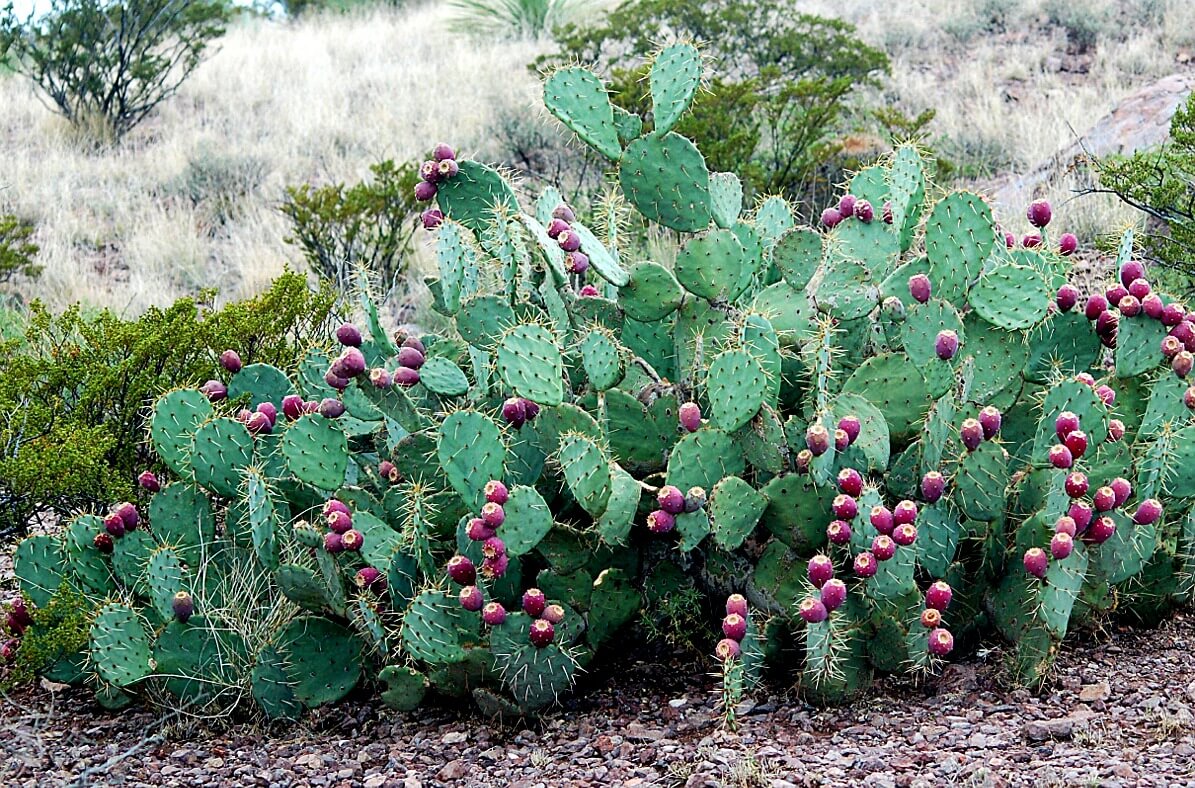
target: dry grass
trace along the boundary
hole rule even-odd
[[[378,159],[415,157],[441,138],[485,159],[499,156],[493,132],[499,119],[521,111],[539,112],[536,81],[525,66],[545,44],[523,40],[501,42],[472,40],[449,32],[452,11],[441,5],[285,22],[250,21],[236,26],[183,90],[120,149],[92,152],[36,99],[25,80],[1,77],[0,208],[37,220],[45,275],[23,291],[59,307],[78,299],[135,313],[205,286],[218,286],[226,299],[256,292],[298,254],[283,241],[287,227],[276,207],[286,184],[360,178]],[[1067,144],[1120,99],[1149,81],[1178,69],[1175,54],[1195,47],[1195,4],[1185,0],[907,0],[897,3],[843,3],[838,0],[807,0],[801,9],[851,20],[865,39],[890,51],[894,73],[877,96],[914,112],[933,106],[939,111],[931,130],[939,149],[976,175],[1025,170]],[[1109,201],[1089,199],[1063,207],[1061,222],[1085,232],[1130,221],[1135,217]],[[1059,22],[1093,28],[1100,42],[1090,55],[1068,54],[1067,32]]]

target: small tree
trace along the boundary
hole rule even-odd
[[[16,70],[32,79],[57,110],[75,126],[99,123],[104,133],[118,139],[143,120],[157,105],[175,93],[202,60],[210,42],[223,34],[231,10],[225,0],[54,0],[48,13],[19,20],[10,2],[0,23],[0,50]]]
[[[30,240],[36,228],[32,223],[12,215],[2,215],[0,219],[0,285],[5,284],[15,277],[22,276],[29,278],[37,277],[41,273],[42,267],[34,263],[34,259],[39,251],[39,246]]]

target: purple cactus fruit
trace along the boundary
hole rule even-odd
[[[517,428],[521,427],[526,419],[525,410],[522,399],[516,397],[512,397],[504,400],[501,411],[502,416],[505,421]]]
[[[198,388],[199,392],[212,403],[223,401],[227,396],[227,388],[224,383],[218,380],[213,379],[207,381]]]
[[[1085,315],[1089,321],[1093,321],[1097,320],[1101,314],[1105,313],[1108,309],[1108,301],[1103,295],[1095,294],[1088,298],[1085,307]]]
[[[911,524],[902,524],[895,527],[891,537],[896,544],[900,546],[907,546],[911,545],[916,541],[917,535],[917,530],[915,526]]]
[[[748,614],[748,604],[746,599],[743,595],[735,593],[727,597],[725,609],[727,615],[736,614],[746,618]]]
[[[1185,309],[1181,304],[1175,303],[1165,305],[1160,319],[1163,325],[1172,328],[1177,326],[1184,321],[1185,315]]]
[[[325,518],[328,527],[331,531],[344,535],[352,526],[352,521],[350,515],[342,511],[335,510],[328,513]]]
[[[220,365],[229,373],[234,374],[240,371],[243,367],[243,363],[238,353],[233,350],[229,349],[224,351],[220,354],[219,361]]]
[[[1050,544],[1050,552],[1052,557],[1056,560],[1063,560],[1070,556],[1073,550],[1073,537],[1065,532],[1056,532],[1052,538]]]
[[[1188,351],[1184,350],[1175,355],[1171,362],[1171,369],[1181,378],[1185,378],[1191,371],[1195,363],[1195,355]]]
[[[1163,508],[1161,502],[1156,499],[1151,498],[1141,502],[1133,516],[1133,523],[1144,526],[1151,525],[1159,520],[1163,513]]]
[[[114,542],[111,534],[105,532],[96,533],[93,539],[93,546],[100,552],[106,554],[112,553],[114,548]]]
[[[377,388],[382,389],[389,388],[393,383],[393,378],[391,374],[383,368],[378,367],[370,370],[369,376],[371,384]]]
[[[870,552],[865,551],[858,554],[855,558],[853,564],[853,570],[856,575],[862,578],[869,578],[875,575],[878,569],[878,565],[876,557]]]
[[[882,505],[876,505],[870,510],[869,517],[869,521],[876,529],[880,534],[890,534],[895,526],[895,522],[893,514],[888,508]]]
[[[923,627],[931,630],[940,626],[942,621],[942,616],[941,611],[933,608],[925,608],[920,615],[920,622]]]
[[[438,162],[431,160],[426,160],[420,166],[419,173],[422,180],[427,183],[434,184],[440,180],[440,173],[438,167]]]
[[[1195,410],[1195,386],[1188,387],[1188,388],[1184,394],[1184,404],[1188,409]]]
[[[731,613],[724,617],[722,624],[722,629],[724,636],[736,641],[740,641],[745,637],[747,626],[747,621],[743,616]]]
[[[1101,544],[1106,541],[1115,533],[1116,525],[1112,517],[1105,516],[1094,519],[1088,531],[1084,534],[1084,539],[1094,544]]]
[[[847,588],[845,584],[842,580],[833,577],[820,587],[820,599],[826,610],[832,612],[841,606],[845,601],[847,593]]]
[[[135,505],[129,502],[123,502],[114,507],[113,512],[120,517],[124,524],[126,531],[135,530],[139,523],[139,513]]]
[[[493,535],[482,543],[482,553],[487,558],[493,558],[506,554],[506,547],[503,539]]]
[[[1116,500],[1116,492],[1109,486],[1102,486],[1095,491],[1092,498],[1092,504],[1097,513],[1101,513],[1111,511],[1117,505]]]
[[[1184,320],[1170,330],[1169,335],[1180,341],[1186,350],[1192,351],[1192,344],[1195,343],[1195,327],[1191,322]]]
[[[10,663],[15,662],[20,646],[21,642],[19,638],[11,638],[0,644],[0,659],[5,663]]]
[[[337,374],[335,370],[329,369],[325,374],[324,379],[327,384],[338,391],[342,391],[346,389],[349,384],[349,379]]]
[[[715,646],[715,657],[722,662],[729,662],[737,658],[741,652],[741,648],[739,643],[728,638],[724,638]]]
[[[455,160],[451,159],[445,159],[437,164],[437,173],[441,182],[448,180],[456,176],[459,172],[459,166]]]
[[[845,430],[839,429],[835,429],[833,435],[834,443],[836,451],[841,452],[845,451],[850,446],[851,442],[848,434]]]
[[[540,617],[547,605],[546,597],[540,589],[536,588],[530,588],[525,591],[522,597],[522,608],[525,613],[534,618]]]
[[[277,421],[277,408],[272,402],[262,402],[256,407],[256,411],[265,414],[270,420],[271,426],[275,426]]]
[[[1126,430],[1124,422],[1119,419],[1111,419],[1109,423],[1109,430],[1107,440],[1114,443],[1124,437]]]
[[[1023,558],[1023,565],[1026,572],[1031,575],[1040,579],[1044,579],[1047,572],[1049,559],[1045,552],[1040,548],[1034,547],[1025,551]]]
[[[34,623],[23,597],[17,596],[12,599],[10,603],[10,608],[6,617],[6,624],[10,631],[17,637],[21,637],[27,628]]]
[[[483,489],[483,494],[487,502],[500,506],[504,505],[509,498],[509,492],[505,484],[499,480],[490,480],[485,485]]]
[[[1075,380],[1094,389],[1096,382],[1093,376],[1086,372],[1075,375]]]
[[[565,221],[559,218],[554,218],[549,224],[547,228],[547,233],[551,239],[557,240],[561,234],[570,230],[569,224]]]
[[[581,297],[599,297],[600,294],[597,288],[591,284],[587,284],[580,288],[577,294]]]
[[[191,594],[185,591],[179,591],[171,598],[171,609],[176,619],[181,623],[185,623],[194,614],[194,602]]]
[[[507,615],[506,609],[498,602],[491,602],[484,605],[481,612],[482,621],[489,626],[499,626],[505,622]]]
[[[287,419],[292,421],[297,419],[304,413],[304,401],[301,395],[294,394],[290,394],[283,397],[282,402],[282,412]]]
[[[1050,448],[1048,455],[1048,459],[1052,466],[1059,469],[1069,469],[1073,464],[1073,457],[1069,449],[1063,444],[1056,444]]]
[[[657,501],[660,508],[669,514],[675,515],[683,513],[685,508],[685,497],[679,488],[671,485],[666,485],[661,487],[657,494]]]
[[[943,360],[950,360],[955,356],[959,348],[959,342],[957,334],[952,330],[947,329],[938,332],[935,342],[935,352],[938,357]]]
[[[421,223],[424,229],[429,231],[434,230],[442,225],[445,217],[442,211],[435,208],[425,210],[421,213],[420,218]]]
[[[582,252],[577,251],[568,253],[565,257],[565,266],[568,271],[575,274],[582,274],[586,272],[589,266],[589,257]]]
[[[823,602],[819,599],[815,599],[811,597],[807,597],[801,601],[798,607],[798,612],[800,616],[806,623],[813,624],[820,623],[826,620],[828,616],[828,612]]]
[[[961,441],[968,451],[975,451],[981,444],[984,438],[982,425],[975,419],[969,418],[963,421],[960,430]]]
[[[566,252],[576,252],[580,247],[581,242],[578,234],[570,229],[561,232],[556,240],[560,248]]]
[[[1075,413],[1068,411],[1063,411],[1057,417],[1055,421],[1055,426],[1056,434],[1060,440],[1064,440],[1066,436],[1080,428],[1080,419]]]
[[[931,504],[937,502],[944,494],[946,483],[945,477],[940,473],[936,471],[929,471],[923,477],[920,484],[920,489],[923,500]]]
[[[857,199],[852,195],[848,193],[843,195],[840,199],[836,208],[839,214],[843,217],[849,217],[854,215],[857,202]]]
[[[827,452],[831,445],[831,436],[828,430],[820,424],[813,424],[806,430],[806,446],[811,451],[814,456],[819,456]]]
[[[335,398],[326,398],[320,401],[318,408],[318,413],[325,418],[330,419],[337,419],[345,413],[345,406],[343,402]]]
[[[837,518],[849,521],[854,519],[858,513],[858,508],[857,501],[851,496],[844,494],[840,494],[832,500],[832,510]]]
[[[706,505],[707,499],[707,494],[703,487],[693,486],[685,495],[684,513],[690,514],[702,509]]]
[[[1067,434],[1064,438],[1064,443],[1074,459],[1079,459],[1084,455],[1088,447],[1088,439],[1086,433],[1081,430],[1075,429]]]
[[[1087,476],[1081,472],[1076,471],[1069,474],[1066,478],[1064,483],[1065,489],[1069,497],[1074,498],[1081,498],[1087,494],[1089,487],[1089,482]]]
[[[820,220],[821,224],[828,229],[832,229],[838,225],[843,219],[842,214],[835,208],[827,208],[821,213]]]
[[[458,595],[458,599],[461,606],[466,610],[472,612],[480,611],[484,604],[484,598],[482,590],[477,585],[470,585],[461,589]]]
[[[269,434],[272,430],[273,424],[271,423],[267,414],[260,412],[254,412],[249,417],[245,425],[249,432],[254,435],[263,434]]]
[[[1012,232],[1006,231],[1003,234],[1007,250],[1008,249],[1012,249],[1016,246],[1017,240],[1015,236]]]
[[[330,554],[338,554],[344,550],[343,538],[341,534],[334,532],[327,532],[324,537],[324,549]]]
[[[1064,284],[1059,289],[1056,295],[1056,304],[1060,312],[1066,313],[1072,310],[1077,304],[1080,297],[1080,293],[1078,289],[1070,284]]]
[[[541,617],[555,625],[559,624],[564,620],[565,614],[564,608],[558,604],[549,604],[545,609]]]
[[[420,202],[426,202],[431,200],[437,195],[437,188],[435,184],[427,181],[421,181],[414,186],[414,195],[416,200]]]
[[[1077,529],[1081,532],[1088,528],[1092,521],[1094,515],[1094,511],[1090,505],[1085,501],[1074,501],[1068,508],[1067,515],[1075,522]]]
[[[854,415],[847,415],[838,421],[838,428],[847,434],[849,443],[852,444],[857,440],[860,434],[862,425],[858,417]]]
[[[469,539],[473,541],[483,542],[493,537],[496,532],[494,528],[488,524],[480,517],[476,517],[469,520],[466,529],[466,533]]]
[[[246,424],[252,414],[252,412],[245,408],[241,408],[237,413],[235,417],[238,422],[242,424]]]
[[[385,590],[387,585],[385,576],[380,571],[373,567],[368,566],[360,569],[354,576],[354,582],[357,587],[364,590],[369,590],[376,593],[380,593]]]
[[[1182,341],[1173,335],[1168,335],[1162,339],[1160,347],[1161,352],[1165,360],[1170,361],[1180,352],[1182,352],[1184,348]]]
[[[1118,284],[1114,284],[1105,291],[1105,296],[1111,308],[1118,306],[1122,299],[1129,295],[1127,287]]]
[[[666,534],[672,531],[675,527],[675,520],[674,516],[662,510],[655,510],[648,515],[646,523],[649,531],[656,534]]]
[[[945,611],[949,606],[952,600],[953,593],[951,587],[945,581],[937,580],[927,590],[925,596],[925,600],[927,607],[941,611]]]
[[[978,415],[978,419],[983,429],[983,434],[985,439],[990,439],[999,433],[1002,425],[1002,416],[1001,411],[993,406],[989,405],[982,409]]]
[[[1059,247],[1058,251],[1061,256],[1069,256],[1077,250],[1078,244],[1077,237],[1072,233],[1067,232],[1061,235],[1059,239]]]
[[[1056,522],[1054,528],[1054,533],[1065,533],[1071,537],[1075,536],[1077,529],[1076,521],[1068,515],[1061,515]]]
[[[124,521],[117,513],[111,513],[104,518],[103,522],[107,533],[114,537],[119,538],[123,536],[126,530]]]
[[[397,358],[399,365],[406,368],[417,370],[421,368],[425,362],[425,357],[423,353],[416,348],[410,347],[404,347],[399,350]]]
[[[333,498],[326,501],[322,508],[322,515],[326,518],[334,512],[341,512],[351,517],[351,511],[346,504],[338,499]]]
[[[476,569],[474,563],[467,557],[463,555],[455,555],[446,563],[446,570],[451,580],[461,585],[473,585],[476,581]]]
[[[347,378],[352,378],[364,373],[367,365],[363,354],[358,348],[352,347],[347,347],[333,364],[336,372]],[[339,364],[339,369],[335,369],[337,364]]]
[[[837,476],[837,486],[842,493],[852,496],[858,496],[862,493],[864,481],[860,473],[856,470],[852,468],[844,468]]]
[[[161,487],[159,481],[156,476],[152,471],[146,470],[137,476],[137,483],[144,489],[152,493],[156,493],[160,491]]]
[[[344,549],[350,551],[359,551],[363,545],[364,540],[362,533],[352,528],[340,535]]]
[[[1037,248],[1041,246],[1042,242],[1042,238],[1040,234],[1030,233],[1023,236],[1021,240],[1021,245],[1027,249]]]
[[[1109,385],[1100,385],[1094,389],[1096,394],[1106,406],[1110,408],[1115,404],[1116,396],[1115,390],[1113,390]]]
[[[455,151],[447,144],[442,142],[437,144],[433,150],[433,160],[438,163],[447,160],[456,158]]]
[[[575,213],[568,205],[561,203],[555,207],[552,213],[552,217],[566,222],[572,222],[576,220]]]
[[[1047,200],[1042,199],[1031,202],[1026,211],[1026,216],[1031,225],[1038,228],[1044,228],[1049,224],[1052,218],[1052,209],[1050,204]]]
[[[421,377],[419,371],[413,368],[401,366],[394,370],[392,383],[402,388],[410,388],[420,382]]]
[[[550,622],[541,618],[533,621],[529,628],[529,640],[536,648],[543,648],[552,643],[555,634],[554,625]]]
[[[862,222],[866,224],[871,222],[874,218],[874,209],[870,202],[866,200],[857,200],[854,209],[854,216]]]
[[[881,534],[874,538],[871,548],[871,554],[879,561],[885,561],[890,559],[895,555],[896,545],[895,541],[888,535]]]
[[[893,207],[890,201],[885,201],[882,207],[882,219],[885,224],[893,225],[894,219]]]
[[[828,580],[834,576],[834,570],[832,560],[823,554],[817,554],[808,560],[807,569],[808,578],[815,588],[819,588]]]
[[[1134,260],[1128,260],[1120,267],[1119,274],[1120,281],[1126,288],[1135,280],[1144,278],[1146,273],[1145,265],[1142,262]]]
[[[1128,293],[1140,301],[1151,295],[1152,291],[1151,287],[1147,280],[1139,278],[1131,281],[1127,287]]]
[[[344,323],[336,329],[335,334],[338,342],[342,345],[348,347],[360,347],[362,343],[362,336],[360,331],[356,326],[351,323]]]
[[[928,651],[935,656],[944,657],[950,654],[954,646],[954,640],[952,635],[946,628],[939,627],[930,631],[928,638]]]
[[[795,464],[797,471],[803,473],[808,472],[811,463],[813,459],[813,453],[807,448],[798,452],[795,460]]]
[[[679,422],[682,428],[689,432],[695,432],[701,427],[702,417],[700,406],[694,402],[686,402],[681,405],[678,412]]]
[[[1126,295],[1117,302],[1117,309],[1126,317],[1134,317],[1141,313],[1141,303],[1137,298],[1131,295]]]
[[[827,527],[827,538],[831,543],[840,545],[849,543],[852,531],[850,525],[846,522],[842,520],[833,520]]]
[[[505,513],[503,508],[500,504],[492,502],[488,502],[482,506],[480,514],[481,518],[490,526],[495,529],[499,527],[504,523],[505,517]]]
[[[912,524],[916,521],[918,510],[917,506],[912,500],[902,500],[893,508],[893,520],[896,526]]]

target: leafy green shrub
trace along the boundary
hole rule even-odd
[[[62,583],[46,605],[32,608],[33,623],[21,639],[15,662],[11,668],[0,675],[0,692],[31,680],[37,675],[45,673],[66,658],[77,653],[87,644],[91,615],[91,609],[84,595],[66,583]],[[53,672],[48,677],[61,681],[69,680],[72,676]]]
[[[0,52],[21,73],[30,78],[69,122],[118,139],[142,121],[157,105],[174,94],[201,61],[211,42],[223,34],[232,6],[223,0],[53,0],[49,10],[38,18],[33,12],[25,21],[17,18],[10,3],[0,23]]]
[[[737,173],[751,195],[779,194],[808,203],[819,188],[841,179],[841,171],[818,172],[839,150],[834,136],[844,128],[850,94],[858,87],[871,84],[889,68],[886,55],[855,38],[853,26],[843,22],[800,13],[792,0],[766,0],[755,4],[736,0],[631,0],[610,13],[602,25],[568,26],[558,32],[559,51],[536,61],[539,68],[582,62],[595,64],[607,80],[615,105],[650,118],[650,93],[643,60],[656,50],[661,40],[698,40],[713,75],[676,131],[695,140],[711,169]]]
[[[418,224],[419,205],[414,198],[414,188],[419,179],[417,163],[407,162],[397,165],[389,160],[370,166],[373,181],[363,181],[351,186],[340,182],[316,188],[308,184],[288,188],[281,210],[291,221],[291,233],[287,241],[300,247],[312,271],[322,278],[332,281],[342,292],[349,289],[358,268],[363,268],[390,288],[400,281]]]
[[[600,3],[596,0],[452,0],[450,4],[459,13],[453,23],[454,29],[467,33],[500,36],[526,36],[533,37],[547,35],[566,25],[577,23],[581,18],[593,16]]]
[[[31,279],[40,275],[42,267],[36,264],[34,259],[39,251],[39,246],[31,241],[35,228],[34,224],[13,215],[0,216],[0,285],[6,284],[15,277],[22,276]]]
[[[144,439],[147,404],[162,391],[180,385],[194,385],[215,375],[217,354],[232,346],[248,361],[264,361],[290,368],[310,343],[323,338],[335,296],[327,286],[313,292],[302,275],[287,272],[259,297],[212,309],[213,291],[182,300],[164,309],[154,308],[135,320],[125,320],[106,310],[90,318],[77,305],[56,316],[36,301],[31,307],[24,338],[6,343],[0,375],[0,533],[21,532],[32,517],[48,512],[64,515],[132,496],[135,476],[155,460]]]

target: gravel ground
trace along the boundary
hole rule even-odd
[[[79,691],[29,690],[5,701],[0,784],[7,786],[75,785],[266,786],[551,786],[734,786],[738,788],[798,785],[865,786],[1195,786],[1195,672],[1188,667],[1195,644],[1195,614],[1185,614],[1156,630],[1119,632],[1104,641],[1081,640],[1064,648],[1057,678],[1040,697],[1002,684],[999,653],[993,652],[948,666],[939,680],[923,688],[893,681],[846,708],[814,709],[788,697],[764,697],[742,716],[738,734],[720,730],[709,676],[689,677],[682,663],[636,655],[587,680],[585,688],[544,720],[525,728],[496,728],[462,710],[440,705],[406,715],[393,713],[362,697],[325,710],[296,727],[274,731],[239,728],[232,734],[181,730],[147,711],[106,714]]]

